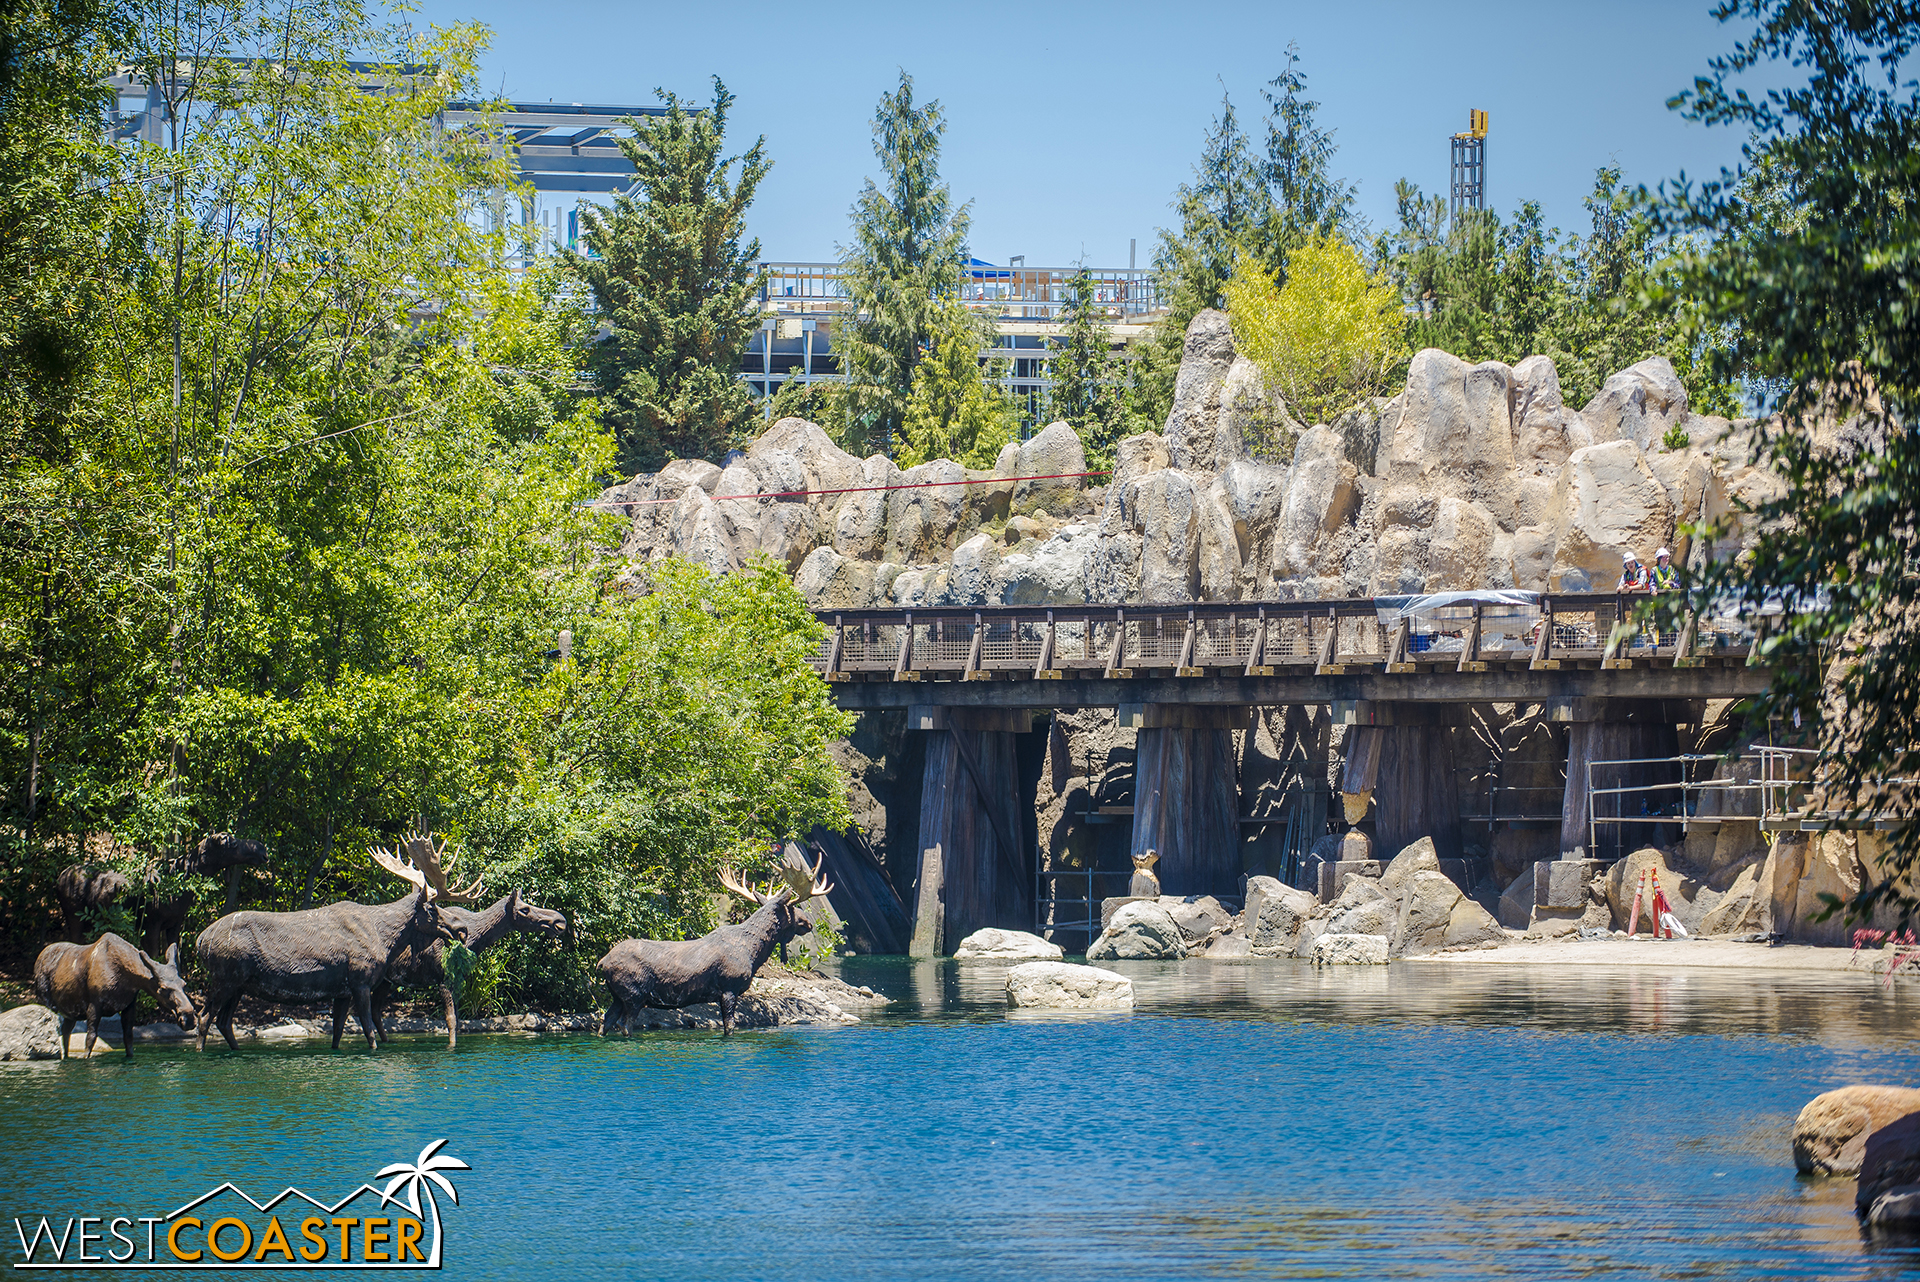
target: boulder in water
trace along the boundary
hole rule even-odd
[[[0,1060],[60,1059],[61,1053],[58,1016],[52,1010],[40,1005],[29,1004],[0,1012]]]
[[[1797,1171],[1811,1175],[1850,1175],[1859,1173],[1869,1135],[1894,1121],[1920,1111],[1920,1090],[1881,1085],[1853,1085],[1819,1094],[1801,1110],[1794,1123],[1791,1142]]]
[[[1016,965],[1008,971],[1006,987],[1010,1004],[1019,1007],[1087,1010],[1130,1009],[1133,1004],[1132,981],[1118,973],[1096,967],[1049,961],[1034,961]]]
[[[1315,965],[1383,965],[1388,963],[1389,940],[1385,935],[1371,934],[1343,934],[1322,934],[1313,941],[1310,959]]]
[[[1118,910],[1102,934],[1089,948],[1086,955],[1089,960],[1133,960],[1184,959],[1188,952],[1185,935],[1169,911],[1157,901],[1139,900],[1127,903]]]
[[[1061,947],[1033,934],[1015,930],[984,928],[967,936],[953,954],[956,960],[1014,961],[1034,960],[1060,960],[1064,955]]]

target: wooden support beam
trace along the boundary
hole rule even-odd
[[[1548,598],[1543,604],[1543,611],[1534,653],[1528,668],[1534,671],[1557,670],[1561,663],[1551,657],[1552,636],[1554,627],[1552,601]]]
[[[920,681],[920,674],[912,669],[912,656],[915,633],[912,613],[908,611],[905,616],[904,631],[893,675],[894,681]]]
[[[1052,679],[1056,680],[1064,678],[1063,672],[1052,667],[1056,638],[1056,626],[1053,611],[1047,610],[1046,628],[1039,657],[1033,675],[1036,680]]]
[[[1195,612],[1189,609],[1186,631],[1180,656],[1176,664],[1175,673],[1176,677],[1194,677],[1206,675],[1201,669],[1194,666],[1192,662],[1196,647],[1197,635],[1197,626]]]
[[[1345,665],[1338,663],[1336,646],[1338,631],[1338,621],[1334,608],[1330,607],[1328,611],[1328,626],[1315,671],[1315,675],[1340,675],[1346,672]]]
[[[1693,652],[1696,637],[1697,621],[1695,612],[1689,609],[1684,616],[1684,623],[1676,644],[1674,662],[1675,668],[1693,668],[1705,666],[1705,660],[1694,657]]]
[[[1410,633],[1411,621],[1406,618],[1400,619],[1390,642],[1385,669],[1388,673],[1410,673],[1417,670],[1415,665],[1407,660],[1410,647]]]
[[[1463,643],[1460,659],[1455,670],[1462,673],[1484,672],[1488,669],[1486,663],[1478,659],[1479,649],[1482,632],[1483,607],[1475,605],[1469,631]]]
[[[845,628],[841,617],[836,614],[833,638],[825,674],[826,679],[831,682],[843,682],[851,679],[851,674],[840,670],[844,649]]]
[[[1248,676],[1273,676],[1273,669],[1263,662],[1268,623],[1267,615],[1264,608],[1260,608],[1253,638],[1250,647],[1248,660],[1243,675]]]
[[[1123,666],[1126,629],[1124,610],[1116,607],[1113,639],[1105,669],[1105,676],[1110,679],[1130,679],[1133,674],[1131,669]]]
[[[991,680],[991,673],[984,671],[981,666],[985,629],[981,614],[977,612],[974,615],[974,628],[969,654],[963,674],[963,681]]]

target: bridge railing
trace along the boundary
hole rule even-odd
[[[831,677],[892,673],[901,679],[1006,675],[1052,676],[1174,670],[1177,676],[1307,665],[1316,670],[1384,664],[1390,672],[1447,667],[1476,672],[1488,663],[1627,665],[1651,658],[1696,665],[1711,656],[1744,657],[1753,637],[1740,623],[1688,619],[1676,632],[1618,628],[1636,599],[1612,594],[1562,594],[1526,602],[1464,603],[1408,614],[1404,597],[1297,602],[1087,605],[816,611],[828,630],[812,662]]]

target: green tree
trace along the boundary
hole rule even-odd
[[[971,203],[955,206],[939,171],[939,141],[946,125],[938,100],[915,106],[912,78],[902,70],[896,90],[883,94],[872,122],[874,150],[883,171],[882,187],[868,179],[852,210],[853,246],[844,252],[841,273],[853,311],[836,329],[835,338],[847,376],[845,395],[851,438],[842,442],[856,454],[890,446],[903,429],[915,385],[915,369],[934,338],[944,300],[957,293],[961,267],[966,257]]]
[[[1269,108],[1262,155],[1240,124],[1229,96],[1223,93],[1221,110],[1209,129],[1193,184],[1182,184],[1173,203],[1180,216],[1180,230],[1160,230],[1154,264],[1156,289],[1168,310],[1137,354],[1139,412],[1149,423],[1163,422],[1170,408],[1187,326],[1200,310],[1225,306],[1225,292],[1239,254],[1253,255],[1283,285],[1292,248],[1310,238],[1351,233],[1354,189],[1332,176],[1333,134],[1318,122],[1319,103],[1307,97],[1297,46],[1290,44],[1284,69],[1262,91]]]
[[[1111,467],[1119,441],[1135,430],[1146,430],[1150,425],[1134,419],[1129,401],[1131,386],[1129,362],[1115,352],[1104,305],[1098,301],[1096,280],[1083,264],[1068,281],[1061,313],[1062,333],[1051,341],[1047,369],[1051,384],[1047,407],[1048,415],[1073,427],[1083,440],[1089,467],[1097,470]]]
[[[980,360],[983,342],[991,333],[958,299],[943,299],[934,315],[934,330],[925,353],[914,369],[898,458],[904,467],[937,458],[949,458],[973,468],[991,468],[1003,446],[1016,438],[1019,420],[1018,408]]]
[[[1382,278],[1370,276],[1358,253],[1347,242],[1330,235],[1295,246],[1290,258],[1292,269],[1284,286],[1277,285],[1257,259],[1245,255],[1227,289],[1228,308],[1240,349],[1264,371],[1269,388],[1279,392],[1291,409],[1309,423],[1328,422],[1360,400],[1386,393],[1392,373],[1406,359],[1402,338],[1405,328],[1398,291]]]
[[[1671,104],[1692,119],[1749,131],[1741,170],[1697,187],[1681,178],[1652,209],[1662,231],[1692,237],[1668,288],[1720,378],[1744,377],[1766,400],[1761,445],[1785,489],[1744,517],[1753,546],[1739,558],[1710,565],[1696,588],[1697,605],[1729,593],[1749,610],[1772,598],[1792,605],[1761,643],[1775,679],[1754,708],[1757,724],[1804,724],[1827,806],[1844,813],[1913,809],[1912,792],[1887,782],[1920,774],[1920,504],[1920,443],[1911,427],[1920,404],[1920,320],[1911,303],[1920,265],[1920,91],[1903,68],[1920,42],[1920,13],[1911,5],[1810,6],[1773,0],[1729,0],[1714,11],[1721,21],[1750,20],[1755,28]],[[1920,826],[1886,832],[1888,859],[1846,908],[1860,918],[1883,906],[1911,919]],[[1756,75],[1778,86],[1756,95],[1747,87]]]
[[[636,173],[637,192],[620,196],[609,214],[587,210],[583,235],[590,253],[568,255],[572,268],[589,287],[612,334],[594,349],[588,368],[605,401],[604,416],[619,440],[623,471],[651,471],[674,457],[717,459],[754,415],[753,396],[735,375],[759,317],[754,303],[765,276],[756,270],[760,241],[745,239],[745,214],[772,163],[764,158],[764,138],[739,157],[723,157],[727,117],[734,98],[716,75],[709,109],[691,112],[673,92],[655,91],[667,106],[664,115],[635,119],[635,136],[619,142]]]

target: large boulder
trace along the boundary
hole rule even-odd
[[[1329,572],[1317,554],[1322,548],[1328,535],[1351,517],[1357,500],[1357,470],[1348,458],[1344,440],[1330,428],[1317,426],[1303,432],[1295,449],[1292,473],[1287,484],[1273,556],[1275,577],[1298,577]]]
[[[833,547],[844,556],[856,559],[877,560],[881,558],[885,545],[886,525],[890,492],[884,488],[895,483],[900,471],[892,460],[877,453],[862,462],[856,487],[858,491],[844,496],[837,510],[832,535]]]
[[[1866,1138],[1861,1158],[1856,1193],[1856,1211],[1872,1226],[1890,1226],[1896,1224],[1908,1229],[1920,1221],[1920,1113],[1909,1113],[1873,1130]]]
[[[621,510],[632,519],[621,549],[621,555],[631,560],[660,560],[676,552],[671,536],[675,503],[692,487],[712,495],[722,472],[715,464],[704,460],[673,460],[656,473],[638,475],[624,484],[607,489],[600,498],[605,505],[624,502],[634,505]]]
[[[969,479],[966,470],[952,460],[936,459],[903,471],[891,482],[895,485],[923,487],[895,489],[888,493],[885,526],[884,559],[905,564],[943,559],[961,522],[967,503],[966,492],[970,487],[958,483]]]
[[[1129,1010],[1133,1005],[1132,980],[1117,973],[1099,968],[1054,961],[1030,961],[1011,967],[1007,975],[1006,987],[1009,1003],[1015,1007],[1084,1010]]]
[[[1611,591],[1619,581],[1624,555],[1629,552],[1649,563],[1657,547],[1667,544],[1673,533],[1674,513],[1666,488],[1651,471],[1639,446],[1630,440],[1616,440],[1575,451],[1559,475],[1556,505],[1560,514],[1550,584],[1557,591]]]
[[[1018,447],[1009,473],[1016,478],[1046,477],[1055,479],[1035,480],[1019,479],[1013,487],[1010,510],[1017,515],[1044,510],[1056,516],[1066,515],[1083,502],[1080,497],[1087,479],[1073,474],[1087,471],[1084,446],[1076,432],[1066,422],[1054,422]]]
[[[1593,431],[1596,442],[1631,440],[1643,450],[1653,448],[1671,428],[1687,417],[1689,395],[1667,358],[1655,355],[1609,377],[1598,392],[1581,411],[1581,417]]]
[[[1503,528],[1512,528],[1516,491],[1512,391],[1514,370],[1498,361],[1472,365],[1436,348],[1417,352],[1410,365],[1404,403],[1388,458],[1387,476],[1394,485],[1412,485],[1427,494],[1473,500],[1489,510]]]
[[[1377,934],[1330,934],[1321,934],[1314,940],[1309,959],[1316,965],[1383,965],[1388,963],[1389,942],[1386,936]]]
[[[1377,882],[1366,878],[1350,877],[1345,884],[1326,918],[1325,932],[1333,934],[1367,934],[1390,935],[1398,918],[1399,902],[1397,895],[1387,895]]]
[[[1138,900],[1124,905],[1114,914],[1109,925],[1087,950],[1087,960],[1131,960],[1184,959],[1188,952],[1185,934],[1166,907],[1156,901]]]
[[[1270,878],[1250,879],[1247,913],[1249,919],[1248,934],[1252,956],[1281,957],[1293,956],[1302,929],[1318,906],[1317,898],[1306,891],[1282,885]],[[1255,900],[1251,880],[1269,881],[1274,884]]]
[[[12,1008],[0,1013],[0,1061],[17,1060],[61,1059],[61,1044],[58,1015],[44,1006],[29,1004]]]
[[[1795,1164],[1800,1173],[1814,1175],[1851,1175],[1859,1173],[1869,1135],[1898,1119],[1920,1111],[1920,1090],[1895,1086],[1853,1085],[1822,1093],[1802,1108],[1793,1125],[1792,1144]]]
[[[1161,896],[1157,902],[1169,913],[1191,950],[1232,929],[1234,918],[1214,896]]]
[[[1237,422],[1232,414],[1222,412],[1222,395],[1236,354],[1231,326],[1226,313],[1208,308],[1197,314],[1187,327],[1181,363],[1176,378],[1173,401],[1164,430],[1172,467],[1212,473],[1245,454],[1244,444],[1237,437]]]
[[[886,604],[889,590],[902,567],[891,563],[854,560],[844,556],[831,546],[822,546],[811,550],[794,574],[795,585],[813,609],[858,609],[882,607]]]
[[[1423,872],[1440,874],[1440,864],[1436,848],[1430,837],[1423,837],[1406,846],[1388,863],[1379,880],[1379,889],[1390,895],[1397,895],[1415,874]]]
[[[1089,524],[1074,524],[1059,528],[1037,546],[1026,544],[1027,550],[1006,554],[1000,558],[999,571],[1001,601],[1015,605],[1058,605],[1083,603],[1090,599],[1087,583],[1100,542],[1096,526]]]
[[[966,936],[953,954],[956,960],[1013,961],[1038,960],[1059,961],[1064,955],[1061,947],[1033,934],[1016,930],[985,928]]]

